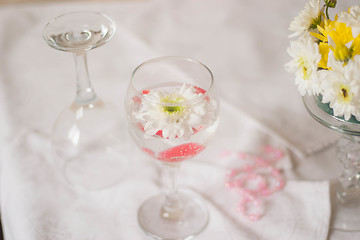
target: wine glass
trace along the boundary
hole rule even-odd
[[[158,160],[162,167],[163,182],[165,189],[164,193],[151,197],[143,203],[138,212],[138,220],[141,227],[147,234],[157,239],[189,239],[204,230],[208,222],[208,210],[201,200],[197,198],[194,194],[178,191],[176,181],[180,166],[183,161],[194,157],[204,150],[216,131],[219,120],[219,105],[214,86],[212,73],[206,66],[194,60],[180,57],[162,57],[145,62],[134,70],[127,92],[126,101],[126,108],[128,116],[130,134],[139,148],[153,158]]]
[[[58,50],[72,52],[75,60],[76,70],[76,96],[74,102],[59,115],[54,125],[51,138],[53,148],[56,154],[62,161],[58,164],[61,168],[66,180],[74,186],[82,187],[88,189],[101,189],[112,185],[119,181],[123,165],[126,161],[118,153],[121,141],[119,128],[121,124],[121,118],[118,112],[111,104],[103,102],[96,94],[89,78],[87,62],[87,51],[105,44],[113,35],[115,31],[115,23],[107,16],[103,14],[94,12],[70,12],[57,17],[49,22],[45,27],[43,31],[43,38],[50,46]]]

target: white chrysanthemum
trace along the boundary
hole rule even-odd
[[[360,70],[360,57],[356,56],[354,60],[350,60],[344,67],[343,63],[336,61],[332,53],[330,51],[328,63],[332,70],[323,71],[323,79],[321,87],[323,88],[322,94],[324,103],[330,103],[330,106],[333,110],[335,116],[342,117],[346,120],[350,119],[351,115],[355,115],[356,119],[360,120]]]
[[[294,18],[289,27],[290,32],[291,31],[295,33],[289,36],[292,37],[297,36],[302,34],[310,29],[312,25],[317,23],[321,17],[320,12],[321,14],[321,11],[320,0],[310,0],[310,1],[306,3],[305,8],[300,12],[298,16]]]
[[[286,70],[291,73],[295,73],[296,75],[295,84],[297,85],[300,92],[303,97],[306,93],[307,94],[311,95],[320,93],[320,83],[318,75],[318,64],[321,59],[321,55],[319,52],[319,47],[312,36],[307,33],[295,41],[290,41],[290,46],[287,50],[289,54],[293,59],[293,60],[285,65]]]
[[[165,139],[171,139],[183,137],[190,137],[196,131],[207,121],[211,111],[215,110],[216,106],[214,106],[215,102],[206,97],[195,103],[187,104],[187,102],[194,100],[203,94],[196,89],[193,85],[184,85],[180,88],[175,88],[170,92],[158,90],[152,90],[144,95],[144,98],[140,106],[139,111],[134,113],[136,119],[140,121],[143,125],[145,133],[152,136],[155,135],[161,136]]]
[[[343,12],[338,14],[338,21],[341,22],[345,23],[348,27],[352,28],[352,33],[354,38],[356,38],[360,33],[360,5],[356,5],[358,6],[352,6],[349,10],[349,12]]]

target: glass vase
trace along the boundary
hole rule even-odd
[[[328,105],[321,102],[321,96],[304,96],[303,100],[306,107],[311,116],[317,121],[323,125],[338,132],[342,135],[336,146],[337,159],[341,162],[343,169],[337,181],[335,195],[332,199],[332,211],[331,228],[339,230],[350,231],[360,231],[360,123],[353,118],[348,121],[338,117],[334,117],[331,110]]]

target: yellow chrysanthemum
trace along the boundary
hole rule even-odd
[[[335,22],[332,21],[328,19],[325,19],[322,23],[317,26],[319,33],[309,33],[315,37],[320,40],[319,45],[319,51],[321,55],[321,59],[319,63],[318,62],[318,67],[324,69],[330,69],[327,65],[328,59],[328,54],[330,50],[330,46],[328,42],[329,34],[332,30],[330,30],[334,28]]]
[[[324,26],[318,25],[318,29],[319,33],[310,33],[315,37],[320,40],[319,47],[320,53],[322,57],[321,61],[319,63],[319,67],[324,69],[328,69],[327,61],[329,50],[333,51],[335,59],[345,64],[356,55],[360,55],[360,35],[354,39],[351,27],[348,27],[345,23],[337,21],[337,15],[334,22],[325,18]]]
[[[345,23],[337,22],[335,22],[335,25],[333,31],[329,30],[328,35],[332,40],[335,46],[330,45],[330,49],[334,52],[335,59],[338,61],[346,63],[353,57],[353,54],[352,47],[347,47],[346,45],[350,42],[354,40],[353,37],[352,33],[351,28],[347,27]]]

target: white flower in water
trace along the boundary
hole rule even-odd
[[[305,7],[299,14],[291,23],[289,27],[290,32],[291,31],[295,33],[290,36],[291,37],[300,35],[305,32],[312,28],[315,29],[318,24],[320,24],[321,20],[321,13],[320,0],[310,0],[310,1],[306,3]]]
[[[360,33],[360,5],[350,7],[348,12],[343,12],[338,14],[338,21],[341,22],[346,23],[347,26],[351,28],[352,28],[352,33],[354,38],[356,38]]]
[[[334,112],[334,116],[342,117],[343,116],[345,120],[349,120],[352,114],[355,116],[357,120],[360,120],[360,113],[359,109],[360,105],[360,57],[356,56],[354,60],[350,60],[344,67],[342,63],[337,61],[331,52],[329,55],[329,64],[333,70],[323,71],[322,77],[323,79],[322,83],[323,93],[323,103],[329,103]]]
[[[307,94],[311,95],[320,93],[320,83],[318,75],[318,64],[321,59],[321,55],[319,52],[319,47],[312,36],[307,33],[295,41],[290,41],[290,46],[287,50],[289,54],[293,59],[293,60],[285,65],[286,71],[296,74],[295,84],[297,85],[300,92],[303,97],[306,93]]]
[[[180,88],[175,88],[170,92],[163,90],[152,90],[143,94],[143,98],[138,112],[135,112],[136,119],[142,123],[146,134],[151,136],[156,135],[161,136],[165,139],[171,139],[183,137],[189,137],[201,128],[201,124],[206,124],[209,113],[215,109],[215,101],[209,101],[208,96],[197,100],[205,91],[190,85],[184,85]]]

